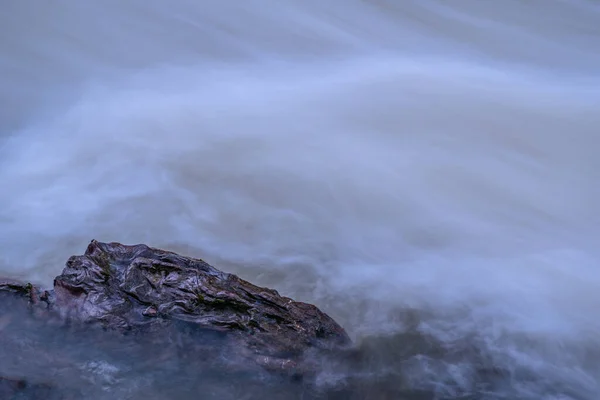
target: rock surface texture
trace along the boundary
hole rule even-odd
[[[104,328],[122,330],[157,330],[172,322],[181,322],[202,330],[213,331],[228,335],[244,348],[247,354],[257,356],[257,361],[265,361],[265,357],[274,357],[284,360],[298,357],[309,348],[328,348],[349,343],[348,335],[334,320],[314,306],[281,296],[274,290],[256,286],[234,275],[223,272],[202,261],[142,245],[128,246],[117,243],[102,243],[92,240],[84,255],[70,257],[62,273],[54,281],[55,309],[66,318],[86,323],[98,323]]]
[[[36,310],[45,309],[55,318],[76,326],[98,325],[106,330],[151,337],[156,341],[163,339],[173,341],[172,333],[184,331],[198,335],[207,334],[219,339],[222,346],[235,352],[235,357],[248,359],[263,367],[281,369],[296,368],[308,349],[333,349],[350,343],[347,334],[334,320],[313,305],[295,301],[281,295],[275,290],[256,286],[234,275],[223,272],[201,260],[185,257],[171,252],[140,245],[129,246],[117,243],[102,243],[94,240],[89,245],[84,255],[70,257],[63,271],[54,281],[54,290],[45,291],[31,285],[9,280],[0,280],[0,293],[27,300]],[[199,340],[196,347],[202,347],[203,343]]]
[[[129,246],[117,243],[103,243],[93,240],[83,255],[71,257],[60,275],[55,278],[53,290],[44,290],[30,284],[8,279],[0,279],[0,397],[61,399],[90,398],[130,398],[135,391],[143,399],[182,397],[213,387],[215,399],[225,382],[246,382],[245,390],[255,384],[259,393],[264,378],[247,378],[254,376],[280,376],[303,377],[314,374],[321,357],[347,347],[350,341],[346,333],[334,320],[314,306],[281,296],[274,290],[256,286],[232,274],[225,273],[202,261],[144,245]],[[160,394],[161,387],[171,391]],[[148,385],[147,393],[140,389]],[[180,386],[181,393],[174,392]]]

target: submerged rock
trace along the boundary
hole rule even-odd
[[[334,320],[313,305],[295,301],[281,295],[275,290],[256,286],[232,274],[224,273],[203,261],[142,245],[129,246],[117,243],[103,243],[92,240],[84,255],[70,257],[63,271],[54,281],[54,291],[43,291],[28,284],[5,280],[0,281],[0,292],[25,299],[36,308],[46,307],[51,315],[59,315],[61,320],[77,325],[98,325],[105,329],[148,337],[155,343],[163,340],[171,346],[176,342],[183,346],[186,353],[203,352],[204,357],[208,356],[250,360],[256,365],[269,369],[284,370],[301,369],[307,349],[333,349],[350,343],[347,334]],[[206,334],[219,339],[206,341]],[[217,342],[223,349],[210,349]],[[174,332],[186,334],[174,339]]]
[[[0,399],[29,399],[60,400],[67,400],[67,396],[59,392],[50,384],[38,383],[32,383],[22,379],[4,377],[0,376]]]

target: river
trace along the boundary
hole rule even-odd
[[[176,0],[30,1],[6,0],[0,13],[0,274],[50,285],[70,255],[82,253],[90,239],[147,244],[203,258],[220,268],[294,298],[316,304],[345,327],[355,342],[374,352],[367,369],[323,373],[318,384],[328,387],[368,369],[371,382],[383,382],[392,394],[395,382],[434,399],[510,399],[597,400],[600,396],[600,72],[600,3],[594,0],[412,1],[372,0]]]

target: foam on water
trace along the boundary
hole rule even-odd
[[[417,312],[419,323],[411,328],[451,350],[437,365],[414,356],[416,386],[425,385],[428,369],[438,376],[442,363],[453,384],[474,392],[468,356],[455,356],[470,345],[494,367],[514,371],[513,394],[540,398],[593,398],[600,390],[600,323],[595,315],[600,305],[598,171],[600,80],[597,76],[600,15],[594,2],[548,1],[531,6],[524,2],[504,2],[502,7],[466,1],[459,6],[441,2],[246,2],[110,2],[92,5],[64,1],[34,9],[14,0],[2,12],[1,102],[11,106],[0,112],[1,141],[0,156],[0,272],[49,284],[69,255],[80,253],[91,238],[161,246],[203,257],[250,280],[315,303],[337,318],[359,342],[374,335],[407,333],[406,311]]]

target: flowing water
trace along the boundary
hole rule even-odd
[[[5,0],[0,10],[0,274],[50,285],[70,255],[82,253],[90,239],[147,244],[203,258],[217,266],[292,297],[314,303],[340,322],[366,354],[360,368],[331,368],[319,377],[319,386],[328,387],[360,375],[363,398],[393,398],[398,385],[430,398],[594,400],[600,398],[600,184],[600,3],[595,0],[450,1],[434,0],[176,0],[33,1]]]

